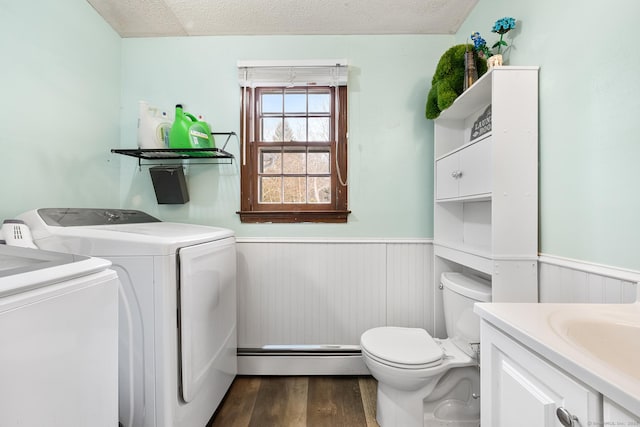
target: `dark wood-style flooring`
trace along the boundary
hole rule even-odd
[[[324,376],[267,376],[263,377],[247,376],[237,376],[220,406],[206,427],[361,427],[378,427],[375,417],[376,405],[376,381],[372,377]]]

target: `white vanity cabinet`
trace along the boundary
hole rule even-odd
[[[494,427],[541,427],[567,425],[573,420],[573,426],[593,426],[602,425],[602,406],[600,394],[594,390],[578,381],[519,344],[484,321],[481,327],[481,357],[482,365],[481,372],[482,424]],[[558,417],[564,417],[567,424],[562,424]]]
[[[493,301],[526,302],[537,302],[538,206],[538,67],[503,66],[491,69],[454,101],[434,122],[435,193],[434,212],[434,267],[435,283],[439,283],[440,274],[445,271],[463,271],[469,268],[491,277]],[[437,334],[444,334],[444,330],[436,324]]]
[[[640,308],[637,304],[602,305],[594,304],[478,303],[473,310],[481,319],[480,355],[481,375],[481,425],[494,427],[599,426],[640,426],[640,378],[620,359],[607,359],[609,352],[602,356],[574,343],[564,326],[589,318],[596,324],[605,315],[609,318],[612,312],[617,313],[617,319],[637,319]],[[596,327],[593,332],[595,341],[607,346],[607,338],[599,335]]]

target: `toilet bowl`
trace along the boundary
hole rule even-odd
[[[477,353],[479,341],[479,318],[472,312],[475,301],[490,301],[491,289],[488,281],[458,273],[443,273],[441,280],[444,291],[443,297],[447,339],[432,338],[425,329],[400,327],[380,327],[367,330],[362,334],[360,343],[363,358],[373,377],[378,381],[377,402],[377,420],[381,427],[433,427],[438,426],[465,427],[479,424],[479,373],[477,365]]]

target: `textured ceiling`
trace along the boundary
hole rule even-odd
[[[456,31],[479,0],[87,0],[121,37],[197,36],[208,35],[302,35],[307,34],[322,35],[349,34],[450,34]]]

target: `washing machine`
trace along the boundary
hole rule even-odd
[[[0,425],[4,427],[35,426],[61,427],[80,426],[113,427],[117,425],[118,411],[118,279],[107,260],[0,244]]]
[[[236,300],[236,254],[234,233],[227,229],[199,225],[165,222],[138,210],[74,208],[46,208],[26,212],[18,217],[28,225],[36,245],[42,249],[93,256],[109,260],[120,278],[119,319],[119,423],[126,427],[200,427],[205,425],[215,411],[237,373]]]

